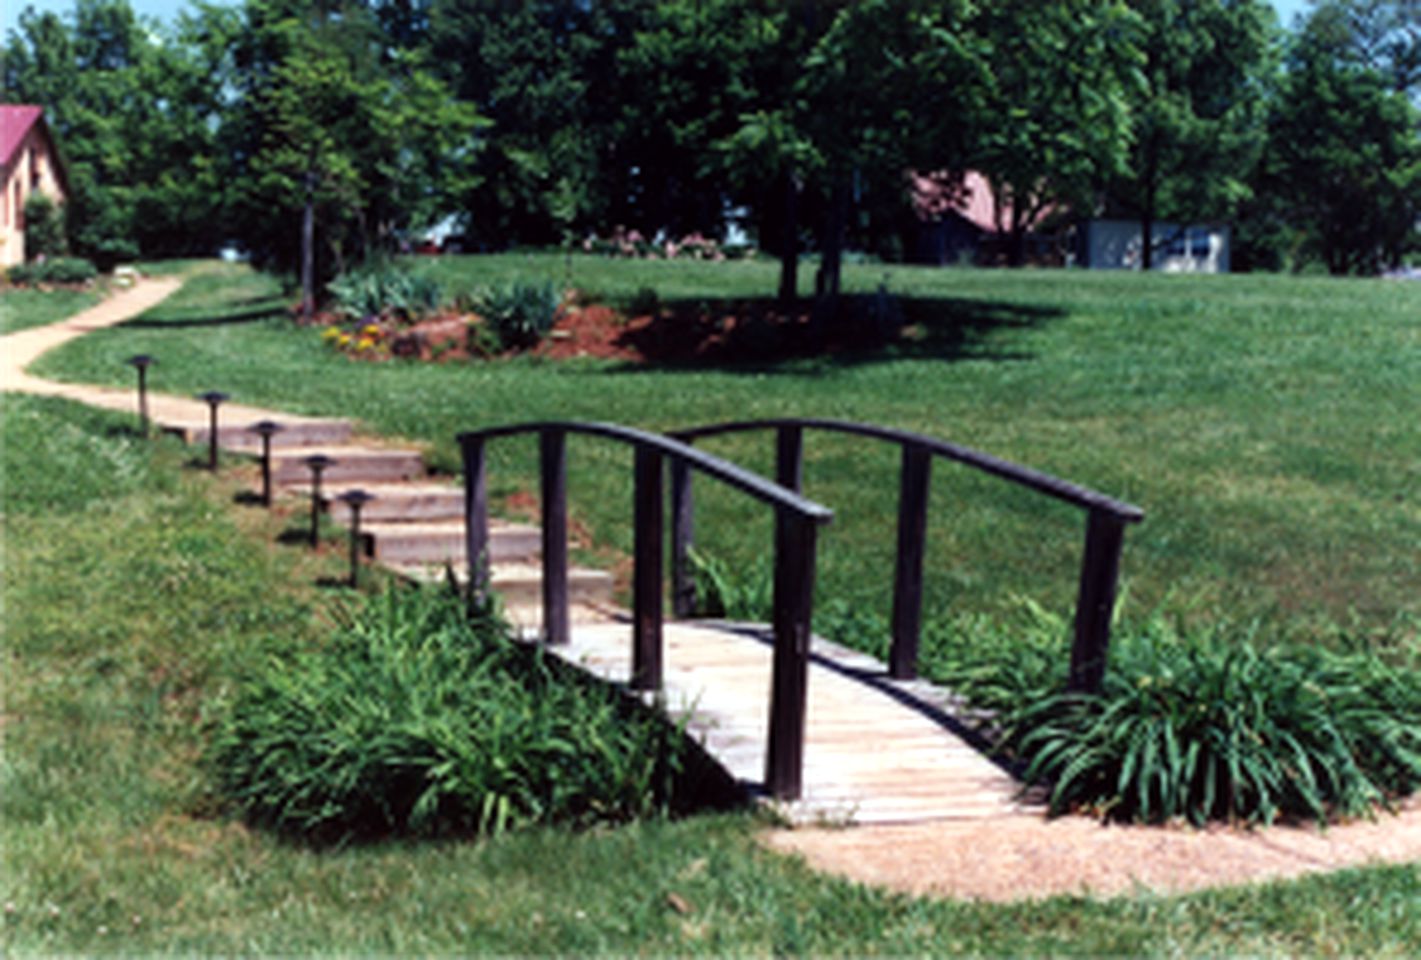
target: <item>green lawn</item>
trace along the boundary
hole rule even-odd
[[[56,322],[98,302],[101,297],[95,292],[64,289],[49,291],[43,291],[25,288],[7,288],[0,292],[0,335]]]
[[[643,954],[1312,955],[1414,956],[1421,951],[1421,869],[1411,866],[1354,870],[1293,882],[1166,898],[1142,895],[1102,902],[1072,897],[1008,906],[910,899],[822,877],[753,843],[758,824],[748,816],[661,821],[579,834],[540,829],[485,842],[394,843],[319,851],[293,845],[222,817],[198,759],[206,728],[248,663],[324,637],[335,595],[313,585],[341,568],[340,550],[321,556],[273,542],[287,520],[232,503],[247,478],[183,469],[186,454],[167,441],[152,448],[133,437],[130,418],[84,410],[64,401],[6,396],[0,409],[3,570],[4,751],[0,769],[0,947],[7,956],[74,954]],[[686,915],[671,908],[671,892],[690,906]]]
[[[322,348],[317,331],[295,328],[275,310],[282,302],[270,281],[235,267],[208,265],[178,298],[136,323],[85,338],[42,360],[39,371],[58,377],[128,384],[122,358],[140,350],[159,357],[154,387],[179,393],[218,388],[242,399],[308,413],[356,415],[377,430],[432,442],[437,464],[455,469],[454,434],[481,425],[545,418],[601,419],[663,430],[730,418],[807,414],[890,424],[964,443],[1139,503],[1149,514],[1126,538],[1127,616],[1162,606],[1211,619],[1266,617],[1284,629],[1327,635],[1335,625],[1412,637],[1421,614],[1421,514],[1416,499],[1421,420],[1421,291],[1412,283],[1271,276],[1192,277],[1103,273],[850,267],[845,280],[852,290],[888,285],[919,325],[919,339],[896,350],[735,369],[649,369],[592,361],[555,364],[528,359],[435,366],[353,363]],[[1066,613],[1073,602],[1082,526],[1077,511],[948,464],[935,468],[928,563],[928,604],[938,611],[1001,613],[1024,596]],[[838,511],[821,547],[820,596],[883,612],[889,608],[897,459],[890,448],[813,433],[807,440],[806,492]],[[774,288],[774,265],[629,262],[552,254],[417,260],[455,291],[521,278],[549,278],[618,301],[649,285],[665,300],[718,301],[761,296]],[[630,548],[629,456],[623,449],[575,439],[572,449],[571,502],[597,543],[623,553]],[[701,544],[746,569],[769,547],[769,517],[742,498],[701,483]],[[492,478],[497,493],[534,487],[532,442],[497,446]],[[772,439],[763,435],[708,441],[707,448],[768,470]]]

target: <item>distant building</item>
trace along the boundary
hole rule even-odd
[[[989,264],[1006,262],[1008,258],[1009,230],[1013,217],[1012,204],[999,199],[985,175],[973,170],[957,177],[943,170],[931,173],[910,172],[907,178],[915,225],[908,252],[910,262],[935,265]],[[1044,228],[1057,220],[1062,208],[1048,202],[1027,223],[1022,254],[1026,262],[1038,264],[1059,264],[1056,236],[1044,232]]]
[[[24,262],[24,204],[31,194],[37,192],[48,195],[59,205],[68,198],[68,186],[63,166],[40,107],[27,105],[0,105],[0,171],[3,175],[3,189],[0,193],[0,267],[9,267]]]
[[[1167,222],[1156,222],[1152,229],[1153,256],[1152,269],[1165,272],[1200,273],[1227,273],[1230,269],[1230,228],[1221,224],[1201,224],[1183,225]],[[1076,264],[1094,269],[1142,269],[1143,231],[1139,221],[1098,219],[1083,222],[1077,233]]]

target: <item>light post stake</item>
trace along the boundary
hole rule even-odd
[[[322,472],[337,461],[323,454],[316,454],[304,458],[303,462],[310,470],[312,475],[310,529],[309,539],[311,548],[316,549],[319,543],[319,520],[321,500],[321,484]]]
[[[261,476],[262,484],[261,501],[263,505],[269,508],[272,503],[271,458],[271,447],[273,435],[285,428],[281,424],[268,420],[263,420],[251,425],[248,429],[260,436],[262,445],[261,466]]]
[[[349,586],[354,589],[358,587],[360,528],[361,508],[376,497],[361,489],[352,489],[341,494],[338,499],[347,504],[351,512],[350,543],[350,563]]]
[[[219,391],[209,391],[198,395],[198,398],[207,403],[210,415],[209,444],[209,453],[208,468],[215,472],[218,468],[218,407],[229,398],[229,394]]]
[[[126,362],[137,370],[137,390],[138,412],[142,434],[146,439],[150,434],[150,421],[147,396],[146,377],[147,368],[156,362],[150,355],[140,354],[129,358]]]

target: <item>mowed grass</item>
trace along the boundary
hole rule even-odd
[[[56,322],[98,302],[100,298],[98,293],[86,290],[61,289],[48,291],[25,288],[6,288],[0,291],[0,336],[30,328]]]
[[[223,388],[241,399],[306,413],[352,415],[379,431],[427,441],[437,465],[457,471],[456,432],[481,426],[536,419],[608,420],[661,430],[729,419],[799,415],[859,420],[916,430],[985,450],[1139,504],[1149,516],[1126,534],[1127,617],[1161,607],[1210,619],[1262,617],[1308,634],[1330,634],[1335,627],[1412,636],[1421,608],[1421,511],[1416,503],[1421,456],[1421,287],[1398,282],[1259,276],[1195,277],[1052,271],[983,271],[852,266],[845,277],[851,291],[890,290],[915,322],[914,338],[890,350],[725,369],[669,369],[584,360],[557,364],[528,359],[439,365],[353,362],[321,346],[319,332],[290,324],[274,283],[240,268],[200,265],[182,293],[138,322],[87,337],[43,359],[39,371],[64,378],[127,384],[122,358],[139,351],[158,356],[154,388],[180,393]],[[1022,596],[1067,613],[1074,600],[1083,524],[1079,511],[941,461],[934,467],[926,601],[933,612],[1002,612]],[[890,605],[898,456],[889,446],[821,434],[807,437],[806,492],[837,511],[821,542],[820,600],[839,598],[883,613]],[[532,254],[412,261],[458,292],[517,279],[548,279],[618,302],[649,286],[666,302],[704,303],[714,311],[774,290],[774,264],[643,262]],[[580,438],[571,443],[571,503],[589,542],[623,556],[630,550],[630,454],[623,448]],[[700,545],[746,570],[770,548],[770,517],[743,497],[699,483]],[[535,489],[534,443],[527,439],[495,446],[491,478],[497,493]],[[753,435],[706,441],[705,448],[768,472],[773,438]]]
[[[315,851],[226,819],[198,762],[206,728],[246,666],[260,657],[323,642],[332,596],[313,587],[342,560],[272,543],[284,520],[232,502],[251,478],[184,469],[185,452],[165,443],[151,446],[131,435],[129,418],[93,413],[63,401],[5,396],[0,422],[6,452],[3,488],[3,759],[0,763],[0,941],[7,956],[74,954],[851,954],[1197,954],[1414,956],[1421,948],[1421,872],[1415,865],[1351,870],[1303,880],[1170,898],[1145,894],[1103,902],[1071,897],[1009,906],[912,899],[820,876],[755,844],[758,822],[745,816],[663,821],[584,833],[540,829],[485,842],[395,843]],[[71,470],[79,475],[54,496],[36,495],[45,479]],[[93,467],[99,447],[109,448],[106,470]]]

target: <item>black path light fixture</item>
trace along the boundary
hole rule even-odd
[[[311,496],[310,532],[309,536],[310,546],[314,550],[319,544],[319,520],[321,505],[321,481],[323,471],[337,462],[332,458],[323,454],[315,454],[303,458],[303,462],[311,472],[312,477]]]
[[[272,437],[285,428],[281,424],[270,420],[261,420],[249,426],[248,430],[256,434],[261,438],[262,450],[260,465],[262,486],[261,499],[263,506],[270,507],[272,503],[271,452]]]
[[[219,391],[209,391],[196,396],[209,406],[209,453],[208,468],[214,472],[218,469],[218,407],[229,398],[229,394]]]
[[[127,359],[126,363],[134,367],[137,372],[137,399],[140,428],[144,437],[148,437],[150,433],[150,420],[147,396],[147,368],[156,362],[155,358],[145,354],[138,354]]]
[[[360,522],[361,510],[364,505],[375,499],[373,495],[362,489],[357,488],[343,492],[338,498],[349,507],[351,514],[350,539],[350,563],[349,586],[355,589],[358,585],[358,575],[360,563]]]

